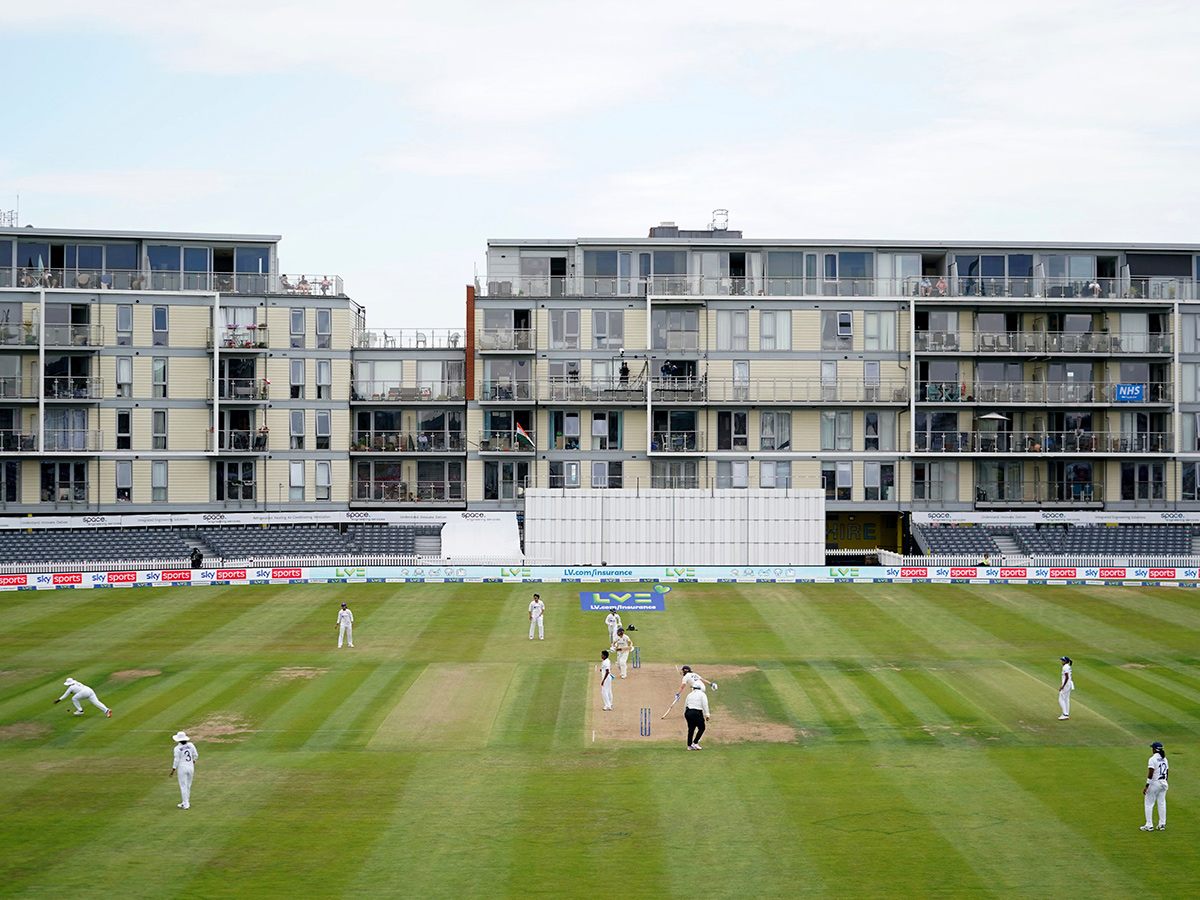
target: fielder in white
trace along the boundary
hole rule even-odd
[[[623,628],[618,628],[615,639],[610,649],[617,651],[617,662],[620,669],[622,679],[626,678],[627,661],[629,653],[633,646],[633,642],[626,634]]]
[[[534,594],[533,599],[529,605],[529,617],[530,621],[529,634],[529,639],[534,640],[535,627],[540,640],[544,640],[544,627],[543,616],[545,609],[545,604],[540,598],[540,594]]]
[[[341,608],[337,615],[337,623],[339,627],[338,644],[338,648],[343,647],[343,639],[348,637],[348,643],[350,648],[354,648],[353,637],[353,624],[354,618],[346,603],[342,603]]]
[[[1169,768],[1163,745],[1156,741],[1151,744],[1153,753],[1148,762],[1147,782],[1143,792],[1145,797],[1145,813],[1146,823],[1139,830],[1148,831],[1156,830],[1153,822],[1153,812],[1155,804],[1157,804],[1159,820],[1157,830],[1165,830],[1166,818],[1166,798],[1168,787],[1168,772]]]
[[[601,677],[601,692],[603,704],[603,710],[609,710],[613,709],[612,680],[611,664],[609,658],[609,651],[602,651],[601,655],[602,661],[600,665]]]
[[[1072,660],[1068,657],[1064,656],[1059,659],[1063,662],[1062,671],[1063,681],[1059,693],[1059,702],[1062,713],[1059,717],[1060,720],[1065,720],[1070,718],[1069,712],[1070,706],[1070,695],[1074,688],[1072,673]]]
[[[107,717],[111,717],[113,711],[104,705],[98,698],[93,689],[79,682],[69,676],[64,682],[67,689],[62,696],[54,701],[55,705],[70,696],[75,707],[74,715],[83,715],[81,700],[88,700],[95,706],[105,713]]]
[[[605,620],[610,636],[610,644],[615,643],[617,631],[621,628],[622,624],[620,617],[615,608],[610,608],[610,611]]]
[[[177,775],[182,801],[177,806],[182,809],[190,809],[190,790],[194,774],[195,763],[198,758],[198,751],[185,732],[179,731],[171,738],[176,742],[173,765],[169,777]]]

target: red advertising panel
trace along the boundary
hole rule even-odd
[[[901,568],[900,573],[900,577],[927,577],[928,568]]]
[[[136,582],[137,577],[135,572],[112,572],[107,574],[107,583],[131,583]]]
[[[69,574],[54,574],[52,580],[53,585],[78,584],[82,584],[83,580],[81,573],[71,573]]]
[[[298,579],[303,577],[301,568],[292,568],[290,569],[272,569],[270,577],[274,579]]]

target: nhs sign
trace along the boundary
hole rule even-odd
[[[1142,384],[1117,384],[1114,399],[1118,402],[1144,402],[1144,389],[1146,387]]]

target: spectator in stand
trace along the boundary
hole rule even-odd
[[[293,286],[288,279],[287,275],[285,274],[281,276],[280,286],[283,292],[290,293],[294,290]]]
[[[321,295],[327,295],[328,291],[333,284],[326,274],[322,279],[320,283]]]

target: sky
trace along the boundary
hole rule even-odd
[[[768,0],[419,2],[227,0],[57,0],[52,5],[0,0],[0,24],[10,98],[0,149],[0,211],[19,207],[22,226],[281,234],[281,271],[343,277],[347,293],[367,308],[369,328],[462,326],[466,285],[484,276],[488,238],[642,237],[660,220],[703,229],[721,207],[747,240],[806,239],[1196,242],[1195,210],[1200,206],[1200,3],[1007,0],[1003,3]]]

